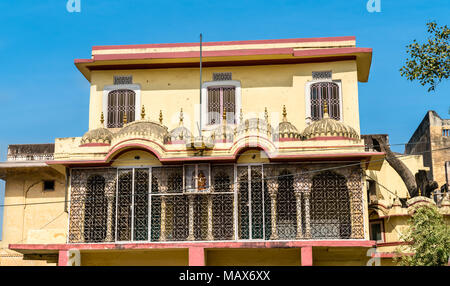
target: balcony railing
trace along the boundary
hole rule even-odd
[[[364,239],[363,202],[361,180],[361,169],[354,167],[339,168],[332,172],[320,170],[331,166],[317,164],[313,167],[297,164],[231,165],[204,165],[193,166],[134,168],[115,168],[71,169],[71,182],[69,243],[194,241],[267,240],[342,239]]]

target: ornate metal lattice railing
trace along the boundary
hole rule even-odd
[[[174,241],[261,240],[332,239],[364,239],[364,229],[361,168],[341,168],[334,171],[319,171],[329,165],[319,165],[312,167],[299,164],[265,164],[261,165],[211,165],[209,169],[176,167],[75,169],[71,170],[71,184],[69,238],[70,243]],[[196,175],[196,188],[186,188],[186,177],[191,173]]]

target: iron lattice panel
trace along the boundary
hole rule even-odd
[[[215,240],[231,240],[234,236],[234,166],[230,165],[212,166],[211,168],[212,188],[213,192],[210,196],[212,207],[212,238]]]
[[[110,242],[114,241],[115,225],[114,220],[115,216],[116,184],[116,169],[109,168],[103,169],[72,169],[71,174],[70,216],[69,223],[69,242],[76,243]]]
[[[280,239],[295,239],[297,232],[297,204],[294,192],[294,175],[286,169],[281,169],[279,173],[278,181],[277,202],[277,229],[278,235]]]
[[[132,192],[133,174],[133,169],[118,169],[118,184],[117,207],[117,232],[116,237],[117,241],[131,241],[132,216],[132,204],[133,196]]]
[[[347,239],[351,237],[352,227],[351,223],[350,194],[347,185],[347,179],[343,176],[330,171],[326,171],[317,175],[312,178],[311,198],[311,232],[312,238],[319,239]]]
[[[288,164],[268,164],[247,166],[221,165],[211,166],[211,189],[207,192],[183,192],[183,167],[73,169],[71,177],[71,198],[69,228],[69,242],[74,243],[86,242],[90,243],[118,241],[195,241],[249,239],[278,239],[282,240],[305,239],[364,239],[364,225],[361,178],[362,174],[360,168],[349,168],[333,172],[312,172],[305,167],[294,167]]]
[[[148,229],[149,197],[149,169],[135,169],[134,178],[134,202],[133,227],[134,229],[133,240],[138,241],[144,241],[148,240]]]

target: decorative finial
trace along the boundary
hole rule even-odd
[[[141,112],[141,119],[144,120],[145,118],[145,109],[144,105],[142,105]]]
[[[159,117],[159,121],[162,126],[163,120],[163,115],[162,110],[160,110]]]
[[[101,125],[104,125],[104,115],[102,111],[101,114],[101,118],[100,119]]]
[[[222,114],[223,123],[226,123],[227,117],[226,113],[226,109],[224,106],[223,111],[223,116]]]
[[[418,191],[419,196],[423,195],[421,194],[421,190],[419,186]]]
[[[328,110],[327,100],[325,98],[324,100],[323,107],[323,111],[324,115],[323,113],[323,118],[327,118],[329,117]]]
[[[241,107],[240,112],[240,121],[242,124],[243,120],[243,112]]]
[[[268,121],[268,114],[267,107],[265,107],[265,115],[264,116],[267,123]]]
[[[285,105],[283,105],[283,114],[282,112],[283,118],[283,122],[287,122],[287,113]]]
[[[127,124],[127,115],[125,111],[123,118],[123,123],[124,125]]]
[[[182,126],[183,124],[184,117],[183,113],[183,109],[181,107],[180,112],[179,120],[180,119],[179,125]]]

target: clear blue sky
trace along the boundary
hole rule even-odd
[[[362,133],[388,133],[392,144],[407,142],[427,111],[431,109],[448,118],[450,105],[449,94],[450,83],[441,84],[435,93],[428,94],[426,88],[400,77],[399,69],[406,59],[405,46],[414,39],[422,40],[427,36],[425,24],[429,20],[435,20],[440,24],[450,25],[450,2],[446,0],[381,0],[381,13],[369,13],[366,9],[367,0],[289,0],[265,1],[247,0],[231,1],[123,0],[81,0],[81,13],[68,13],[66,9],[67,0],[2,0],[0,4],[0,84],[1,119],[0,130],[0,159],[5,160],[7,144],[54,142],[55,137],[82,136],[88,128],[89,84],[73,64],[74,58],[89,58],[92,45],[101,45],[190,42],[198,41],[199,32],[203,33],[205,41],[218,41],[339,36],[356,36],[357,46],[373,48],[373,58],[369,83],[359,83],[360,124]],[[0,204],[3,203],[4,184],[0,182]],[[404,148],[398,147],[396,151],[402,152]]]

